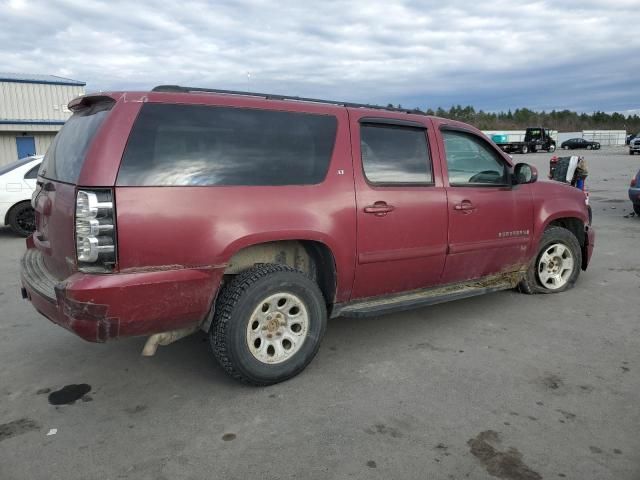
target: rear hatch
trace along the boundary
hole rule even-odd
[[[107,97],[86,97],[72,102],[71,107],[74,113],[59,132],[46,153],[39,171],[36,189],[33,194],[32,201],[36,214],[36,229],[33,235],[34,246],[44,255],[44,263],[51,274],[59,280],[66,278],[77,269],[75,237],[76,186],[89,148],[97,133],[113,107],[115,100]]]

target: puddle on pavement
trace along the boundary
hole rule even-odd
[[[67,405],[73,403],[91,391],[91,386],[87,384],[70,384],[72,385],[67,385],[60,389],[49,394],[48,400],[51,405]]]

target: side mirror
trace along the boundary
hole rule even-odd
[[[533,166],[526,163],[519,163],[515,165],[513,177],[514,184],[528,184],[533,183],[537,181],[538,175],[537,169]]]

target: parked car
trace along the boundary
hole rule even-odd
[[[31,203],[31,197],[36,185],[37,172],[42,160],[43,156],[30,156],[18,160],[0,168],[0,219],[16,233],[25,237],[31,234],[35,228],[34,213]]]
[[[524,163],[517,164],[474,127],[459,122],[402,111],[295,97],[177,87],[158,87],[150,92],[104,93],[83,96],[68,104],[73,113],[54,141],[44,159],[34,199],[38,222],[21,263],[22,293],[42,315],[89,341],[100,342],[131,336],[149,336],[142,354],[152,355],[156,349],[200,328],[208,333],[214,356],[231,376],[251,384],[266,385],[287,379],[301,372],[317,353],[329,317],[375,315],[516,287],[526,293],[558,293],[572,287],[592,256],[594,239],[583,191],[555,182],[537,182],[537,169]]]
[[[633,209],[636,215],[640,216],[640,169],[632,179],[630,185],[628,193],[633,206]]]
[[[629,145],[632,140],[640,137],[640,133],[635,133],[637,134],[628,134],[626,137],[626,144]]]
[[[640,153],[640,137],[635,137],[637,138],[632,139],[629,144],[629,153],[630,155],[634,155],[636,153]]]
[[[561,143],[561,148],[566,149],[601,149],[600,143],[592,141],[587,140],[583,138],[572,138]]]

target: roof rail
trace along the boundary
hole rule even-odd
[[[423,111],[415,109],[406,109],[391,107],[385,107],[377,105],[353,103],[349,102],[327,100],[303,97],[282,95],[252,92],[194,87],[189,87],[174,85],[160,85],[153,88],[151,92],[182,93],[212,93],[228,95],[248,96],[264,98],[268,100],[281,100],[305,102],[335,105],[340,106],[356,108],[365,108],[405,113],[427,115]]]

